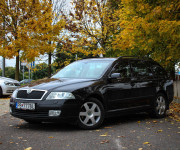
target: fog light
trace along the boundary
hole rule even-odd
[[[10,106],[9,112],[12,113],[12,108]]]
[[[61,114],[61,110],[49,110],[49,116],[59,116]]]

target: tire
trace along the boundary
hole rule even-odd
[[[2,88],[0,86],[0,99],[3,95],[2,92]]]
[[[104,120],[105,114],[104,108],[102,104],[98,99],[94,98],[90,98],[82,104],[79,111],[78,122],[78,126],[83,129],[88,130],[95,129],[99,127],[100,127]]]
[[[162,118],[166,116],[166,112],[168,107],[167,99],[165,95],[162,93],[158,93],[155,100],[153,105],[153,109],[152,113],[153,117],[160,118]]]
[[[42,122],[40,121],[35,120],[23,119],[30,124],[40,124]]]

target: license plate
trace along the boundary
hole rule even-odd
[[[16,109],[29,110],[35,110],[35,103],[18,103],[17,101],[16,105]]]

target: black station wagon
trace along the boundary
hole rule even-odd
[[[50,122],[63,120],[75,123],[84,129],[94,129],[100,127],[106,117],[108,117],[130,113],[144,112],[148,112],[152,114],[156,117],[164,117],[169,106],[173,99],[173,81],[169,79],[165,70],[156,62],[150,59],[131,57],[122,57],[116,58],[96,58],[80,60],[72,63],[61,70],[51,78],[57,79],[57,80],[41,84],[31,87],[24,87],[19,89],[14,92],[10,101],[10,113],[15,117],[21,118],[30,123],[45,122]]]

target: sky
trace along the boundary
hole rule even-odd
[[[15,59],[8,59],[4,60],[6,61],[6,67],[10,66],[15,67]],[[2,66],[2,57],[0,55],[0,69]]]

